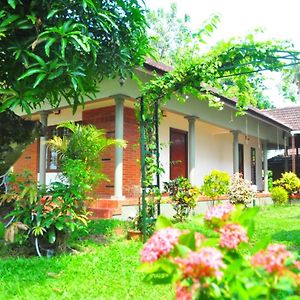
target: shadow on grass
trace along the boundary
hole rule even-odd
[[[271,236],[273,241],[284,242],[288,242],[292,245],[290,246],[300,247],[300,230],[289,230],[291,231],[286,230],[282,230]]]

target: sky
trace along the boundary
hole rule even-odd
[[[210,41],[212,45],[219,40],[230,38],[234,36],[243,36],[257,28],[262,28],[264,32],[261,38],[272,39],[291,40],[295,47],[295,49],[300,51],[300,0],[249,0],[245,1],[241,0],[171,0],[145,0],[146,6],[151,9],[162,8],[167,11],[171,3],[176,3],[178,9],[179,15],[183,16],[185,14],[189,15],[191,19],[191,25],[194,30],[199,29],[204,21],[212,14],[219,14],[221,18],[221,22]],[[279,78],[275,76],[274,79],[268,82],[269,92],[267,93],[273,100],[277,106],[284,106],[291,105],[291,103],[283,100],[277,92],[276,86],[279,82]],[[300,105],[300,101],[296,104]]]

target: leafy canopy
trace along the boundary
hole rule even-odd
[[[84,97],[91,97],[96,91],[97,83],[106,77],[118,76],[125,77],[127,72],[134,66],[141,64],[148,50],[148,44],[145,32],[145,21],[143,9],[138,0],[9,0],[0,0],[0,7],[0,111],[19,106],[28,113],[46,101],[53,107],[57,107],[64,98],[76,111],[77,106],[84,103]]]
[[[255,41],[254,36],[251,34],[242,40],[238,39],[232,39],[228,41],[222,41],[210,49],[206,54],[202,55],[187,56],[188,59],[183,59],[179,65],[171,72],[167,73],[161,77],[157,77],[145,85],[142,94],[146,102],[152,103],[153,101],[160,100],[161,104],[165,103],[171,96],[176,96],[182,101],[186,101],[186,95],[193,95],[200,99],[208,100],[210,105],[221,108],[223,104],[219,95],[237,99],[237,108],[241,112],[250,105],[256,106],[257,100],[262,97],[262,92],[265,87],[264,82],[265,78],[264,71],[281,72],[283,69],[300,63],[300,57],[299,52],[293,50],[291,46],[288,42],[276,41]],[[151,115],[151,109],[148,105],[149,112]]]

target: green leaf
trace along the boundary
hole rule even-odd
[[[192,250],[194,250],[196,249],[195,242],[195,233],[192,231],[190,231],[190,232],[186,234],[182,234],[179,238],[179,242],[180,244],[188,247]]]
[[[46,63],[41,57],[31,52],[26,52],[29,54],[27,55],[35,59],[41,66],[45,68],[47,64]]]
[[[56,237],[54,229],[53,231],[52,229],[49,233],[48,239],[50,244],[52,244],[56,241]]]
[[[45,48],[45,53],[47,56],[48,58],[50,55],[50,47],[56,42],[56,38],[52,38],[54,37],[50,38],[49,39],[45,45],[44,50]]]
[[[0,223],[0,238],[3,239],[5,232],[5,226],[1,221]]]
[[[173,227],[173,224],[172,223],[167,217],[160,215],[157,220],[155,227],[156,227],[156,230],[158,230],[169,227]]]
[[[8,4],[14,9],[16,8],[17,1],[15,0],[8,0]]]
[[[47,18],[48,19],[52,18],[59,10],[55,9],[56,10],[52,10],[48,13]]]
[[[36,88],[46,76],[46,73],[42,73],[38,75],[36,80],[33,86],[33,88]]]
[[[43,73],[44,71],[40,69],[36,69],[37,68],[33,69],[30,69],[27,71],[16,80],[21,80],[33,75],[39,73]]]
[[[192,250],[188,247],[180,244],[176,244],[174,247],[174,251],[175,255],[177,255],[181,257],[184,257]]]
[[[20,16],[18,15],[11,15],[11,16],[5,19],[0,25],[0,27],[4,27],[10,24],[20,18]]]
[[[58,229],[57,230],[61,231],[64,227],[63,223],[59,222],[58,222],[54,224],[56,225],[54,226]]]

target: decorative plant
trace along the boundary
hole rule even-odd
[[[300,180],[295,173],[291,172],[287,172],[280,174],[282,175],[281,178],[273,182],[274,186],[280,186],[285,189],[288,193],[289,197],[290,196],[295,193],[299,192],[300,188]]]
[[[105,131],[92,125],[84,125],[76,124],[73,122],[67,122],[56,127],[69,129],[71,133],[68,137],[61,138],[56,136],[48,142],[49,146],[61,155],[61,169],[62,173],[67,179],[70,185],[77,188],[77,194],[86,201],[87,192],[91,191],[99,182],[101,180],[107,180],[107,178],[101,171],[101,161],[98,156],[109,147],[116,145],[124,147],[126,143],[122,140],[118,140],[105,137]]]
[[[229,185],[230,177],[228,173],[226,172],[222,172],[218,170],[213,170],[210,174],[204,177],[204,182],[201,188],[201,192],[206,196],[213,200],[213,204],[214,204],[214,200],[218,198],[219,196],[227,194],[229,189]]]
[[[174,218],[176,222],[181,222],[185,221],[188,217],[190,213],[191,209],[195,207],[197,202],[197,198],[200,192],[197,187],[191,185],[190,181],[187,178],[181,177],[176,178],[176,179],[166,183],[164,185],[165,192],[168,192],[171,199],[171,203],[175,212]]]
[[[252,200],[253,200],[255,196],[255,192],[253,190],[251,186],[251,182],[242,178],[239,173],[235,173],[232,177],[230,181],[230,185],[228,193],[230,203],[237,205],[237,204],[241,204],[247,207]]]
[[[275,204],[279,205],[283,205],[288,203],[289,197],[288,193],[283,187],[279,186],[272,188],[271,196],[274,203]]]
[[[176,290],[176,299],[273,299],[298,299],[300,294],[299,286],[300,262],[284,245],[276,244],[268,244],[267,240],[260,241],[252,246],[249,242],[253,233],[254,223],[253,217],[258,213],[258,208],[244,209],[242,205],[236,207],[230,204],[225,204],[212,207],[204,215],[204,224],[207,228],[207,236],[202,235],[203,229],[203,219],[199,216],[195,217],[191,222],[187,224],[188,229],[182,230],[173,225],[168,219],[162,216],[157,221],[157,231],[147,242],[142,249],[141,256],[142,265],[138,269],[145,274],[148,281],[162,284],[173,283]]]
[[[31,240],[37,238],[49,248],[54,248],[60,251],[65,250],[66,244],[66,239],[69,233],[77,229],[86,228],[88,220],[86,209],[78,199],[77,190],[70,186],[65,184],[56,182],[51,185],[48,190],[41,190],[33,180],[29,181],[29,176],[25,176],[26,185],[24,187],[24,182],[20,176],[14,182],[15,187],[10,190],[7,195],[1,197],[1,204],[9,202],[13,205],[12,209],[7,216],[7,218],[13,217],[13,221],[6,231],[5,237],[7,241],[14,242],[19,229],[24,230],[23,240]]]

